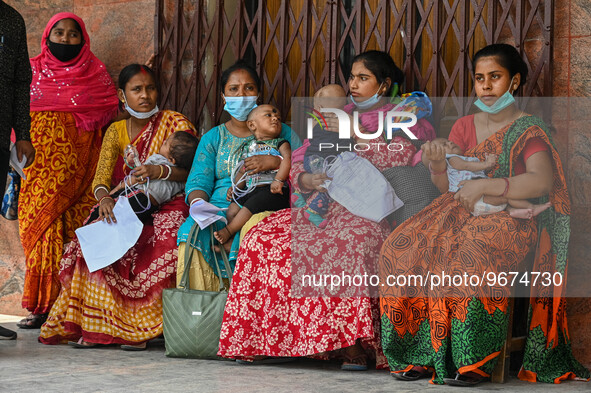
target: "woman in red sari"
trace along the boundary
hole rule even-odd
[[[41,332],[40,341],[47,344],[55,344],[69,340],[74,347],[86,347],[98,344],[122,344],[122,348],[132,350],[145,349],[147,341],[162,334],[162,290],[173,286],[176,278],[177,251],[176,240],[178,228],[188,215],[188,208],[180,195],[161,206],[157,212],[152,214],[153,223],[146,222],[137,243],[113,264],[90,274],[76,237],[65,250],[61,263],[60,278],[62,289]],[[112,124],[106,132],[94,181],[94,193],[99,206],[100,219],[113,220],[114,202],[109,193],[112,184],[117,182],[116,173],[130,174],[128,169],[121,158],[128,143],[136,146],[141,163],[149,156],[158,152],[164,140],[174,131],[185,131],[195,134],[194,127],[182,114],[167,110],[159,111],[156,103],[158,92],[155,75],[147,66],[133,64],[123,69],[119,77],[119,97],[132,117]],[[135,169],[133,176],[137,182],[145,182],[146,178],[185,182],[189,171],[176,167],[156,165],[143,165]]]
[[[246,234],[242,242],[225,311],[220,340],[219,356],[250,360],[262,357],[286,357],[313,356],[325,358],[342,355],[345,359],[342,368],[348,370],[366,370],[368,356],[374,358],[378,368],[387,367],[380,346],[378,308],[377,300],[369,296],[368,287],[341,286],[334,292],[317,288],[302,287],[299,279],[305,274],[317,274],[320,270],[336,274],[372,274],[381,244],[390,228],[386,221],[378,223],[354,215],[338,203],[332,201],[326,217],[328,224],[322,229],[313,224],[305,215],[306,206],[279,211],[264,219]],[[397,84],[401,84],[403,75],[386,52],[365,52],[354,59],[348,84],[358,108],[352,105],[344,108],[347,112],[358,109],[361,123],[366,132],[374,132],[378,126],[378,119],[395,106],[371,97],[389,96]],[[395,166],[408,165],[416,149],[407,139],[396,137],[390,143],[391,150],[387,148],[385,138],[373,142],[357,139],[357,143],[369,142],[370,148],[357,154],[367,159],[380,170]],[[303,168],[303,153],[295,151],[290,177],[291,183],[297,193],[321,190],[325,176],[306,173]],[[428,134],[432,127],[422,118],[411,130],[418,134]],[[381,150],[376,146],[381,142]]]
[[[382,344],[394,378],[406,381],[432,377],[432,383],[471,387],[489,378],[506,338],[509,285],[503,285],[502,273],[518,272],[518,265],[532,248],[537,252],[531,272],[559,273],[566,278],[570,205],[561,163],[547,127],[541,119],[524,113],[515,106],[512,94],[527,78],[527,68],[516,49],[506,43],[484,47],[474,56],[476,104],[483,112],[458,119],[448,137],[465,151],[464,155],[484,160],[487,154],[496,154],[499,160],[487,178],[464,181],[456,193],[448,192],[445,153],[442,147],[426,143],[423,150],[429,160],[432,180],[444,194],[415,216],[402,224],[388,237],[381,251],[379,267],[381,277],[431,277],[445,273],[451,276],[470,277],[469,281],[453,281],[430,287],[431,279],[427,284],[401,288],[381,286]],[[565,312],[564,285],[544,286],[539,284],[531,289],[529,330],[520,379],[558,383],[566,379],[588,379],[590,373],[573,358],[568,337]],[[506,211],[476,217],[470,213],[481,197],[493,204],[506,203],[507,199],[535,199],[540,203],[551,202],[552,207],[531,219],[514,219]],[[482,278],[488,280],[479,287],[478,280]]]
[[[53,16],[45,28],[41,43],[41,54],[31,59],[33,77],[31,87],[31,139],[37,153],[33,165],[25,170],[27,178],[22,184],[19,207],[19,229],[26,260],[26,270],[22,305],[32,313],[17,325],[21,328],[40,328],[59,293],[60,287],[58,275],[59,265],[65,245],[74,237],[74,230],[81,226],[94,202],[91,185],[99,155],[102,133],[100,129],[115,117],[118,102],[115,87],[104,65],[90,50],[90,41],[83,21],[76,15],[69,13],[60,13]]]

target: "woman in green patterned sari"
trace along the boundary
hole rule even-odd
[[[465,151],[464,155],[485,159],[486,154],[496,154],[499,160],[487,178],[464,181],[462,188],[455,193],[449,192],[444,148],[425,143],[422,151],[429,159],[432,180],[444,194],[415,216],[398,227],[385,242],[380,255],[380,273],[382,277],[420,275],[428,280],[428,285],[402,288],[383,286],[381,294],[382,344],[394,377],[406,381],[432,376],[432,383],[471,386],[488,379],[496,364],[506,336],[510,287],[498,279],[505,274],[518,271],[518,264],[535,248],[536,255],[532,271],[566,275],[570,204],[561,162],[546,125],[539,118],[526,114],[515,106],[512,94],[527,78],[527,67],[514,47],[496,43],[484,48],[474,56],[476,104],[483,112],[458,119],[448,137]],[[566,284],[555,286],[532,286],[529,309],[530,314],[525,355],[519,377],[525,380],[557,383],[566,379],[589,379],[589,372],[576,361],[572,355],[566,322],[564,292]],[[481,198],[486,202],[497,204],[513,199],[529,199],[541,203],[550,201],[553,206],[533,219],[512,218],[506,211],[477,217],[470,213]],[[451,277],[469,277],[463,280],[444,281],[443,272]]]

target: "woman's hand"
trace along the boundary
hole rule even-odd
[[[20,140],[15,143],[17,154],[17,158],[19,162],[22,161],[22,157],[25,156],[27,160],[25,164],[25,168],[30,166],[33,162],[35,157],[35,149],[30,141]]]
[[[325,118],[327,127],[326,131],[334,132],[338,133],[339,131],[339,122],[337,117],[335,113],[329,112],[323,112],[324,118]]]
[[[273,170],[278,168],[281,162],[281,158],[274,156],[266,155],[264,156],[260,155],[249,157],[244,160],[244,169],[251,174],[255,174],[261,172]]]
[[[110,224],[111,222],[115,223],[117,222],[114,213],[113,215],[113,210],[115,203],[114,199],[110,197],[105,197],[100,200],[99,205],[99,220],[106,220]]]
[[[460,182],[459,185],[461,188],[454,194],[454,199],[461,203],[469,212],[473,212],[475,203],[484,195],[485,182],[489,179],[477,179],[473,180],[465,180]]]
[[[160,174],[161,170],[159,165],[143,165],[136,167],[133,171],[133,176],[136,183],[145,183],[149,177],[151,180],[155,180],[159,179]]]
[[[327,125],[327,131],[339,133],[340,132],[339,128],[340,124],[337,115],[332,112],[323,112]],[[351,138],[355,138],[354,125],[354,119],[350,114],[346,113],[349,118],[350,129],[348,131],[348,136]],[[363,134],[367,132],[360,122],[358,125],[359,131]]]
[[[302,173],[299,177],[299,183],[301,188],[307,190],[316,190],[320,192],[325,192],[327,191],[324,185],[325,181],[331,179],[324,173],[313,174],[305,172],[307,173]]]
[[[436,162],[445,160],[446,155],[445,151],[445,147],[440,145],[435,144],[427,140],[421,147],[422,152],[428,160],[432,162]]]

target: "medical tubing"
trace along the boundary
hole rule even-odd
[[[144,189],[144,193],[147,197],[147,205],[145,206],[142,205],[136,194],[132,195],[136,200],[138,204],[144,210],[136,212],[137,213],[142,213],[150,209],[151,207],[151,203],[149,189],[149,183],[150,181],[149,176],[146,180],[146,181]],[[126,197],[130,198],[129,194],[133,191],[133,187],[129,185],[128,184],[127,180],[131,178],[131,172],[129,176],[128,174],[124,179],[125,191]]]
[[[238,184],[247,179],[249,175],[246,171],[236,183],[235,178],[236,174],[244,165],[244,160],[240,160],[236,165],[232,171],[231,175],[232,191],[232,197],[234,202],[238,204],[237,199],[239,199],[251,192],[256,188],[256,185],[252,185],[248,186],[243,190],[239,188],[237,184]]]

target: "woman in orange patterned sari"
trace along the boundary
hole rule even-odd
[[[136,350],[145,349],[147,341],[162,334],[162,289],[174,286],[176,277],[177,249],[176,241],[178,228],[188,215],[188,208],[182,195],[178,195],[168,202],[162,204],[152,216],[152,222],[146,222],[138,241],[118,261],[90,274],[77,237],[70,243],[64,252],[59,276],[62,288],[45,324],[41,328],[40,342],[47,344],[58,344],[66,340],[79,349],[102,344],[122,344],[121,349]],[[93,185],[100,219],[113,220],[114,199],[109,194],[112,185],[118,182],[117,173],[134,176],[136,182],[145,182],[146,178],[176,181],[185,181],[189,172],[181,168],[161,165],[142,165],[136,168],[132,175],[122,158],[126,146],[130,144],[136,147],[140,162],[144,162],[148,156],[158,152],[162,144],[171,133],[178,131],[186,131],[195,134],[194,126],[180,113],[168,110],[159,111],[156,104],[158,95],[155,75],[150,68],[135,63],[124,68],[119,75],[119,97],[132,117],[113,123],[106,132]]]
[[[58,274],[60,261],[66,244],[74,237],[74,230],[81,226],[94,202],[91,185],[99,155],[101,140],[101,130],[116,114],[118,102],[115,87],[104,65],[90,52],[90,42],[83,21],[72,13],[59,13],[50,20],[45,29],[41,44],[41,55],[31,59],[33,77],[31,88],[31,139],[37,153],[33,165],[25,170],[27,180],[23,179],[19,207],[19,228],[26,259],[26,270],[22,305],[32,313],[16,325],[22,328],[39,328],[57,297],[60,289]]]
[[[432,376],[432,383],[471,386],[486,380],[495,366],[506,335],[511,276],[506,284],[501,278],[503,273],[518,272],[518,265],[533,248],[536,252],[532,272],[547,272],[551,278],[557,273],[566,278],[570,204],[561,162],[546,125],[537,117],[525,114],[517,108],[511,95],[526,79],[528,69],[515,48],[503,43],[484,47],[474,58],[477,105],[483,112],[458,119],[448,138],[465,150],[464,155],[484,160],[487,154],[496,154],[499,160],[487,178],[464,181],[462,188],[455,193],[448,192],[444,149],[427,143],[423,150],[431,162],[432,180],[444,194],[415,216],[398,227],[384,243],[380,256],[380,273],[382,277],[424,277],[426,284],[400,288],[385,286],[381,288],[382,345],[394,377],[401,380],[413,380]],[[566,322],[564,292],[566,285],[544,286],[540,282],[531,289],[529,330],[520,378],[525,380],[558,383],[566,379],[589,379],[589,373],[572,355]],[[470,213],[481,196],[487,203],[500,204],[510,199],[532,199],[542,203],[550,201],[553,206],[532,219],[514,219],[506,211],[475,217]],[[468,277],[469,280],[443,281],[443,272],[450,277]]]

